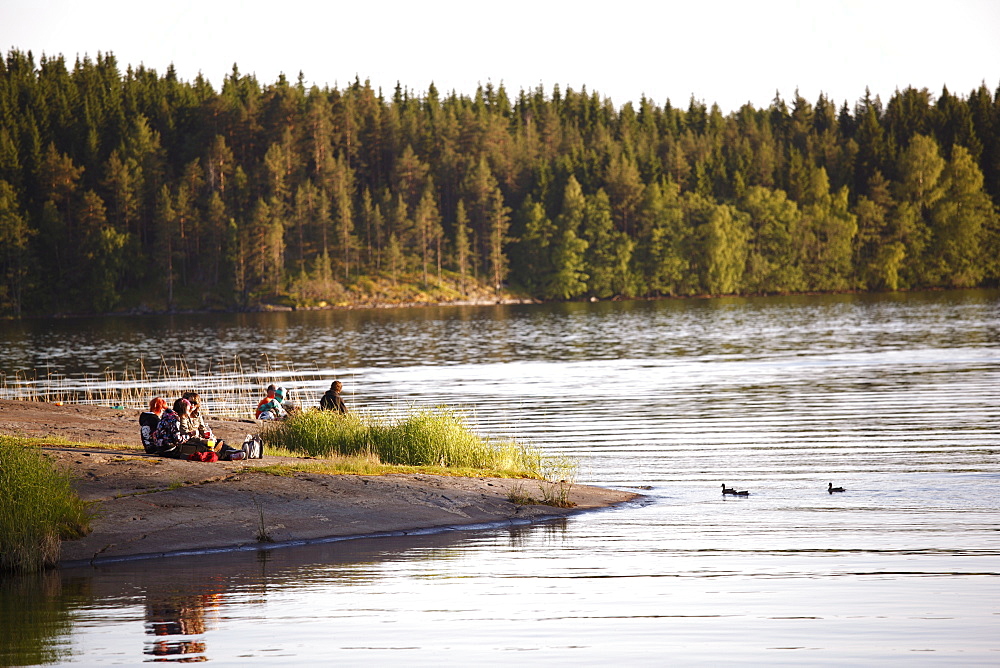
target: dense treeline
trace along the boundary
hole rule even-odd
[[[152,307],[239,307],[282,298],[296,303],[361,300],[405,284],[427,291],[505,285],[540,298],[772,293],[995,285],[1000,277],[1000,92],[981,87],[964,97],[907,88],[884,104],[866,93],[852,109],[821,96],[814,105],[798,96],[760,110],[748,105],[727,116],[692,97],[686,109],[645,99],[619,107],[586,90],[521,91],[513,101],[502,86],[442,96],[432,84],[422,98],[398,87],[389,98],[359,80],[343,89],[311,87],[284,79],[265,86],[234,68],[218,92],[200,76],[191,83],[141,67],[121,70],[112,54],[81,58],[70,69],[62,57],[41,58],[13,49],[0,65],[0,313],[109,310],[142,304]]]

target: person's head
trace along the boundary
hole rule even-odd
[[[279,402],[283,402],[288,395],[287,390],[282,386],[278,386],[274,391],[273,395]]]
[[[183,398],[179,398],[174,402],[173,407],[174,412],[181,416],[188,415],[189,410],[191,405],[189,401]]]
[[[332,383],[330,389],[335,392],[341,392],[342,390],[343,385],[342,385],[341,381],[337,380]]]
[[[164,411],[167,407],[167,402],[164,398],[160,397],[155,397],[149,401],[149,411],[154,413],[158,415]]]
[[[194,391],[188,391],[183,394],[181,398],[188,400],[191,406],[191,413],[195,412],[199,409],[200,403],[200,397],[198,393]]]
[[[268,397],[274,397],[276,392],[277,388],[274,384],[270,384],[266,389],[266,393]]]

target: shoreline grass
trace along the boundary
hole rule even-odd
[[[91,516],[88,505],[72,490],[70,474],[59,470],[36,449],[25,445],[16,437],[0,435],[0,571],[15,572],[39,571],[55,565],[59,558],[61,540],[80,537],[89,533]]]
[[[546,463],[540,449],[510,440],[501,440],[480,436],[469,425],[464,415],[452,409],[442,407],[435,409],[414,409],[402,416],[348,414],[311,410],[294,414],[286,420],[269,425],[262,435],[269,448],[282,448],[295,454],[327,458],[334,456],[360,458],[381,465],[475,471],[477,475],[494,475],[498,477],[517,477],[542,478]]]

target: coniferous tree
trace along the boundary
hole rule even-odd
[[[612,220],[610,201],[603,190],[599,190],[596,194],[586,199],[586,206],[580,231],[580,235],[587,245],[584,257],[584,265],[588,273],[587,290],[593,297],[606,298],[616,295],[630,295],[632,283],[630,268],[634,244],[627,234],[616,229]]]
[[[464,201],[459,200],[456,209],[456,217],[454,227],[454,260],[455,268],[463,281],[467,277],[469,257],[471,252],[471,248],[468,219],[465,209]]]
[[[168,308],[173,308],[174,300],[175,271],[177,228],[177,217],[173,205],[173,199],[169,186],[163,185],[158,193],[154,223],[154,228],[157,232],[156,239],[156,273],[164,278],[165,300]]]
[[[21,210],[15,189],[6,181],[0,180],[0,314],[11,314],[18,317],[21,313],[25,284],[28,279],[31,262],[29,254],[29,241],[33,232]]]
[[[489,266],[494,287],[497,292],[501,290],[509,272],[508,259],[505,252],[505,248],[509,240],[507,235],[510,223],[510,209],[506,206],[501,190],[496,186],[489,201],[488,216],[489,216],[488,247]]]

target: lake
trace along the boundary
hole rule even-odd
[[[1,664],[132,665],[147,661],[209,661],[218,665],[589,665],[614,664],[873,665],[998,665],[1000,653],[1000,291],[949,292],[541,305],[28,320],[0,323],[1,371],[8,379],[23,374],[64,387],[91,387],[103,373],[178,355],[197,370],[237,359],[247,368],[288,369],[292,391],[308,404],[339,377],[351,408],[376,410],[445,405],[464,408],[482,432],[514,436],[579,462],[578,482],[642,491],[643,502],[529,527],[328,543],[314,546],[117,563],[0,580]],[[746,498],[723,497],[722,483],[751,492]],[[828,494],[829,482],[847,491]]]

